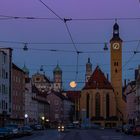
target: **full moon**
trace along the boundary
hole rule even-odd
[[[75,81],[71,81],[70,83],[70,87],[73,88],[74,88],[78,85],[77,84]]]

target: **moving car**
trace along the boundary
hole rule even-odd
[[[65,129],[64,125],[58,125],[58,131],[60,132],[64,132],[65,130]]]

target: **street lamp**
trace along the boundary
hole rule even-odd
[[[41,117],[42,121],[43,128],[44,130],[44,123],[45,117],[43,116]]]
[[[45,118],[43,115],[41,118],[44,122]]]
[[[26,114],[24,115],[25,119],[25,124],[27,125],[28,114]]]
[[[46,119],[46,122],[49,122],[49,119]]]

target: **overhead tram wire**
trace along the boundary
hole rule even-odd
[[[65,19],[64,17],[64,23],[67,30],[69,36],[73,45],[77,56],[76,59],[76,72],[75,81],[77,81],[78,77],[78,72],[79,58],[79,54],[83,52],[78,51],[77,47],[76,46],[71,33],[69,28],[67,24],[67,21],[71,21],[71,19]]]
[[[62,18],[55,12],[45,3],[41,0],[39,0],[46,8],[54,14],[57,18],[53,18],[41,17],[25,16],[17,16],[13,15],[15,16],[9,15],[2,15],[1,13],[0,18],[5,19],[15,19],[20,20],[18,19],[32,20],[32,19],[35,20],[63,20],[63,18]],[[130,21],[140,20],[140,17],[121,17],[123,18],[116,17],[118,18],[114,17],[116,18],[71,18],[71,20],[76,21],[114,21],[115,19],[124,21],[125,19],[125,21],[132,20]]]
[[[134,52],[132,56],[128,59],[128,62],[127,60],[123,66],[122,66],[121,70],[123,70],[132,60],[137,53],[140,53],[138,52],[138,48],[140,45],[140,39],[136,48],[136,50],[134,50]]]
[[[25,44],[26,43],[32,45],[70,45],[74,43],[72,42],[24,42],[20,41],[22,42],[18,41],[12,41],[0,40],[1,43],[7,43],[11,44],[9,43],[14,44]],[[101,42],[74,42],[75,45],[104,45],[105,41]],[[137,39],[133,40],[124,40],[123,43],[132,43],[139,42],[140,40],[139,38],[139,40]],[[108,44],[109,44],[109,42],[105,42]]]
[[[128,20],[126,21],[131,20],[140,20],[140,17],[134,17],[136,18],[130,17],[127,18],[127,17],[118,18],[120,17],[117,18],[72,18],[73,21],[113,21],[117,19],[118,20],[122,20],[122,21],[126,20],[124,21]]]
[[[38,1],[40,2],[50,11],[57,17],[61,20],[64,20],[55,12],[46,4],[41,0]]]
[[[77,59],[76,70],[76,79],[77,81],[78,73],[78,65],[79,57],[79,53],[77,49],[73,39],[70,31],[67,24],[67,21],[70,21],[72,19],[67,19],[63,18],[65,19],[62,18],[55,12],[46,4],[41,0],[38,0],[48,9],[57,17],[64,22],[65,25],[68,33],[72,42],[73,45],[75,49],[77,55]]]

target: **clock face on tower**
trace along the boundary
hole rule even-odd
[[[114,49],[118,50],[120,47],[119,43],[114,43],[113,45],[113,49]]]

